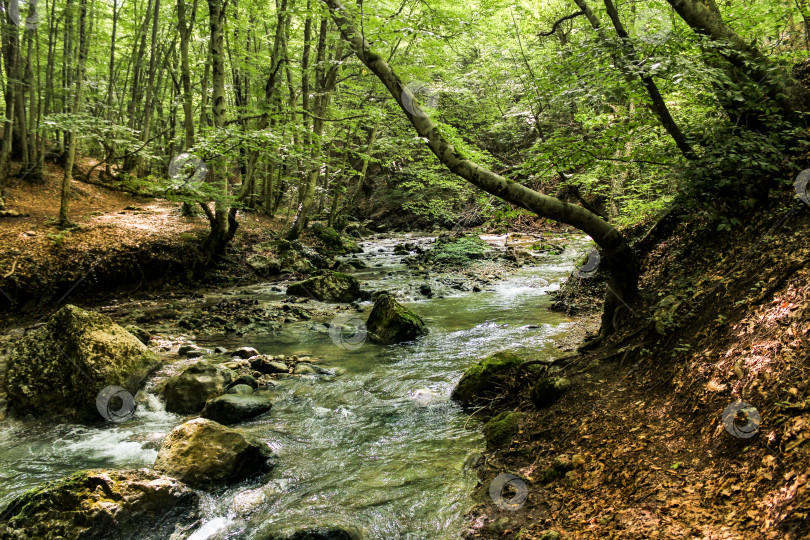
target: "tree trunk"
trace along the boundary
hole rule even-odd
[[[619,17],[618,12],[611,0],[604,0],[606,8],[617,34],[623,43],[623,58],[614,56],[614,62],[628,80],[633,78],[632,71],[638,71],[638,75],[650,98],[653,110],[664,128],[669,134],[684,157],[690,160],[696,159],[696,155],[672,116],[656,84],[651,76],[641,71],[630,69],[634,64],[638,64],[638,60],[630,38]],[[591,25],[603,41],[607,40],[602,28],[601,22],[592,11],[585,0],[573,0],[585,15]]]
[[[80,113],[88,41],[87,30],[87,0],[80,0],[79,13],[79,29],[78,62],[72,108],[72,114]],[[70,224],[68,213],[70,186],[72,178],[72,171],[75,160],[78,135],[74,129],[69,135],[68,152],[62,183],[59,221],[60,226],[64,227]]]
[[[684,21],[697,33],[705,36],[722,45],[718,50],[728,61],[762,89],[763,93],[773,100],[786,118],[796,124],[804,124],[803,115],[810,105],[810,94],[791,74],[786,72],[769,59],[754,45],[738,35],[723,22],[718,13],[706,7],[701,3],[694,0],[667,0]]]
[[[17,72],[17,61],[19,53],[19,40],[17,27],[9,17],[9,8],[10,1],[5,1],[4,6],[4,14],[2,28],[2,42],[3,58],[6,72],[5,105],[5,119],[3,133],[4,137],[2,147],[0,151],[0,195],[2,195],[10,172],[10,165],[14,127],[13,122],[15,115],[15,100]]]
[[[411,91],[399,78],[385,60],[371,50],[369,45],[349,18],[339,0],[322,0],[327,4],[334,19],[343,36],[358,57],[381,81],[399,105],[419,135],[425,138],[430,149],[448,169],[477,187],[506,201],[536,213],[540,216],[573,226],[586,233],[601,247],[610,275],[602,319],[601,338],[614,331],[613,318],[620,304],[632,301],[637,292],[639,266],[635,254],[620,233],[611,225],[593,213],[583,208],[537,192],[486,169],[471,161],[450,143],[441,130],[421,109]]]
[[[206,262],[210,262],[216,257],[224,254],[226,247],[235,234],[238,227],[235,207],[229,208],[223,200],[228,195],[227,164],[225,156],[217,156],[212,161],[211,181],[221,194],[214,203],[215,208],[213,213],[207,204],[200,203],[209,220],[211,229],[205,245]],[[210,23],[210,49],[212,84],[211,112],[214,128],[221,129],[225,127],[225,73],[224,38],[225,2],[221,0],[208,0]]]
[[[191,73],[189,59],[189,43],[195,19],[197,6],[197,0],[193,0],[190,16],[186,18],[186,0],[177,0],[178,23],[180,39],[181,80],[183,96],[184,128],[184,149],[187,150],[194,146],[194,139],[195,135],[194,130],[193,105],[191,87]]]

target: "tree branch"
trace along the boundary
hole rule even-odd
[[[564,17],[558,20],[553,24],[552,29],[548,32],[541,32],[537,34],[540,37],[547,37],[553,35],[561,24],[566,21],[585,15],[584,11],[580,11]]]

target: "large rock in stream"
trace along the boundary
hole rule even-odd
[[[200,496],[176,480],[145,469],[126,471],[100,470],[80,471],[65,478],[47,483],[26,493],[9,504],[0,516],[0,539],[34,539],[53,540],[170,538],[173,534],[189,531],[200,518]]]
[[[366,325],[370,341],[385,344],[392,344],[410,341],[427,334],[428,330],[423,320],[413,311],[394,300],[392,296],[384,293],[378,297],[370,314]]]
[[[355,277],[341,273],[329,271],[324,271],[302,282],[290,284],[287,289],[287,296],[309,297],[324,302],[338,302],[349,303],[361,296],[360,283]]]
[[[354,239],[343,237],[333,228],[324,225],[320,223],[312,223],[311,230],[313,233],[326,247],[328,251],[335,254],[360,253],[363,251]]]
[[[17,415],[30,415],[84,422],[101,421],[103,417],[97,405],[97,399],[105,388],[113,386],[122,387],[133,396],[139,390],[150,373],[161,365],[156,355],[137,338],[106,316],[98,313],[86,311],[72,305],[66,305],[54,314],[43,327],[31,332],[18,343],[9,360],[5,383],[11,410]]]
[[[270,411],[273,403],[269,397],[259,394],[238,393],[230,394],[231,393],[208,400],[200,416],[225,425],[231,425],[258,417]],[[247,388],[252,391],[249,386]]]
[[[204,418],[198,418],[175,427],[162,444],[154,465],[155,470],[174,477],[191,486],[202,489],[212,489],[226,486],[270,471],[273,466],[271,462],[274,456],[266,444],[250,441],[238,431]]]
[[[203,410],[208,400],[224,394],[228,385],[233,381],[233,372],[223,366],[201,361],[187,368],[180,374],[170,379],[165,385],[164,394],[167,412],[182,414],[196,414]]]
[[[497,397],[507,388],[511,385],[518,372],[519,366],[523,363],[523,359],[512,353],[503,351],[482,360],[476,365],[467,370],[461,378],[457,386],[453,391],[451,397],[462,405],[468,407],[483,405]]]

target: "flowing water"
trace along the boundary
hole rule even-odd
[[[363,258],[370,268],[357,274],[366,289],[397,291],[409,301],[404,302],[424,318],[431,334],[410,345],[382,346],[369,343],[347,348],[332,341],[323,320],[287,324],[276,334],[234,342],[201,335],[197,342],[205,346],[254,346],[263,354],[316,355],[325,367],[336,370],[336,376],[308,376],[280,379],[272,412],[239,428],[267,442],[278,455],[278,464],[265,483],[247,482],[205,497],[205,520],[190,538],[264,538],[269,531],[289,531],[316,525],[332,525],[357,530],[367,539],[458,539],[476,479],[465,463],[484,448],[479,425],[448,398],[464,370],[486,355],[505,349],[522,352],[532,359],[555,354],[549,339],[565,331],[571,319],[547,310],[547,295],[571,269],[575,257],[585,246],[578,238],[562,256],[541,258],[535,266],[523,267],[478,293],[459,291],[433,280],[434,299],[426,299],[412,292],[432,277],[410,270],[392,250],[401,237],[364,243]],[[164,411],[158,397],[141,391],[136,418],[121,424],[88,427],[3,421],[0,433],[0,506],[24,490],[80,469],[146,467],[153,463],[162,438],[183,419]],[[239,290],[238,295],[277,301],[281,294],[261,285]],[[408,237],[407,241],[428,243],[430,238]]]

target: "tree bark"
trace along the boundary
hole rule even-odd
[[[718,52],[735,67],[761,88],[764,94],[774,101],[786,118],[796,124],[804,124],[803,115],[810,105],[810,93],[790,74],[779,68],[755,46],[737,34],[725,24],[719,14],[694,0],[667,0],[677,13],[695,32],[726,46],[719,47]]]
[[[87,0],[80,0],[79,11],[79,29],[78,62],[72,108],[72,114],[78,114],[81,108],[83,85],[88,42],[87,29]],[[78,137],[77,131],[73,130],[69,133],[68,152],[62,183],[59,216],[59,224],[63,227],[70,225],[68,213],[71,179],[72,181],[72,171],[75,160]]]
[[[652,108],[664,128],[669,134],[684,157],[690,160],[696,159],[695,153],[672,116],[655,82],[650,75],[640,72],[639,77],[649,96],[652,103]],[[608,15],[612,22],[617,34],[623,43],[622,57],[614,56],[614,62],[628,80],[634,78],[628,65],[638,64],[638,59],[629,35],[620,20],[617,9],[611,0],[604,0]],[[573,0],[585,15],[591,25],[603,41],[607,40],[603,30],[601,22],[591,9],[585,0]]]
[[[236,219],[237,207],[229,207],[223,199],[228,196],[227,163],[225,156],[217,156],[212,161],[211,181],[221,193],[215,201],[213,213],[206,203],[200,203],[209,220],[211,229],[205,245],[206,262],[211,262],[215,257],[223,255],[228,244],[232,239],[238,227]],[[226,0],[208,0],[210,23],[210,50],[212,85],[211,114],[214,128],[221,129],[225,127],[225,69],[224,46],[224,29]]]
[[[540,216],[573,226],[589,235],[601,248],[610,273],[610,277],[604,307],[600,336],[604,338],[614,330],[613,319],[617,309],[621,304],[632,301],[637,293],[639,265],[635,254],[621,234],[611,225],[593,213],[583,208],[537,192],[482,167],[470,160],[451,144],[439,128],[420,107],[412,93],[383,58],[373,52],[342,5],[338,0],[323,0],[342,34],[362,63],[377,76],[391,94],[420,136],[425,138],[430,149],[449,170],[481,189],[506,201],[536,213]]]

